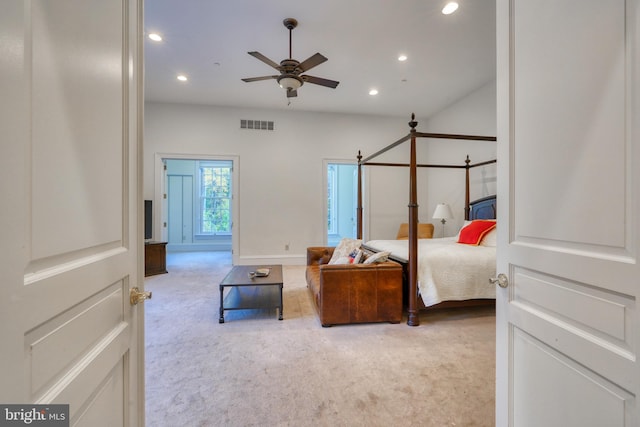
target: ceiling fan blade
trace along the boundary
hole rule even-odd
[[[282,69],[281,68],[280,65],[268,58],[262,54],[256,51],[252,51],[247,53],[260,60],[270,66],[278,70]]]
[[[319,53],[317,53],[315,54],[299,64],[298,68],[303,72],[304,72],[326,61],[328,59]]]
[[[297,97],[297,90],[293,89],[287,91],[287,98],[296,97]]]
[[[276,79],[280,76],[276,75],[273,75],[271,76],[265,76],[249,78],[243,78],[240,80],[247,82],[261,81],[263,80]]]
[[[304,76],[300,76],[305,82],[319,85],[327,87],[334,88],[334,89],[338,86],[339,82],[337,81],[326,79],[308,75],[302,75]]]

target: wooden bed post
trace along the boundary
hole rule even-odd
[[[464,210],[465,216],[465,220],[469,221],[470,215],[470,181],[469,176],[470,178],[470,159],[468,154],[465,161],[465,172],[466,176],[465,185],[465,206]]]
[[[357,157],[358,162],[357,171],[357,239],[362,239],[363,235],[363,217],[362,194],[362,167],[361,163],[362,157],[360,150],[359,149]]]
[[[362,165],[375,166],[394,166],[409,167],[410,171],[409,217],[408,256],[407,262],[401,261],[406,268],[407,277],[403,275],[403,287],[406,286],[408,294],[408,316],[407,325],[412,326],[419,326],[419,310],[421,303],[418,292],[418,214],[417,191],[417,167],[465,169],[466,175],[465,204],[465,220],[469,219],[471,213],[470,202],[470,168],[496,163],[496,159],[472,165],[467,154],[465,165],[417,164],[417,138],[454,139],[485,141],[496,141],[496,137],[473,135],[430,133],[417,132],[416,128],[418,124],[415,120],[415,114],[411,114],[410,133],[364,159],[359,151],[357,157],[358,161],[357,230],[357,238],[362,240],[363,228],[362,223],[363,219],[362,194]],[[371,160],[407,141],[410,140],[410,163],[371,162]]]
[[[418,260],[418,215],[417,192],[417,170],[416,147],[416,127],[418,123],[415,120],[415,114],[412,113],[411,120],[409,123],[411,136],[410,155],[410,199],[408,207],[409,209],[409,297],[408,319],[407,324],[410,326],[419,326],[418,308],[417,270]]]

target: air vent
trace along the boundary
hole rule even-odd
[[[240,125],[241,129],[267,130],[274,130],[274,121],[268,121],[252,120],[240,119]]]

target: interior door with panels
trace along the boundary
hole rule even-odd
[[[130,288],[142,285],[142,207],[141,184],[142,68],[141,64],[142,0],[3,1],[0,5],[0,54],[1,80],[0,119],[3,136],[0,175],[3,199],[0,211],[4,232],[0,246],[1,285],[0,290],[0,334],[2,361],[0,368],[0,402],[27,404],[69,404],[71,425],[144,425],[143,340],[143,315],[141,307],[130,305]]]
[[[169,244],[184,244],[193,242],[193,207],[194,203],[193,192],[193,177],[184,175],[168,175],[168,190],[167,194],[168,202],[168,240]]]
[[[637,359],[640,321],[637,304],[640,289],[640,67],[640,12],[638,0],[499,0],[497,9],[498,105],[498,233],[498,269],[511,282],[497,294],[497,424],[501,426],[640,426],[640,372]]]

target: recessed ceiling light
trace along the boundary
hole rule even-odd
[[[159,34],[155,33],[150,33],[148,36],[148,38],[152,40],[157,42],[162,41],[162,37]]]
[[[188,78],[184,75],[181,74],[177,76],[177,79],[184,82],[188,80]]]
[[[376,89],[372,89],[369,91],[369,95],[374,96],[378,94],[378,90]]]
[[[446,4],[442,10],[442,13],[446,15],[452,14],[454,12],[458,9],[458,3],[454,2],[450,2]]]
[[[398,61],[405,61],[407,60],[407,56],[403,54],[398,57]]]

